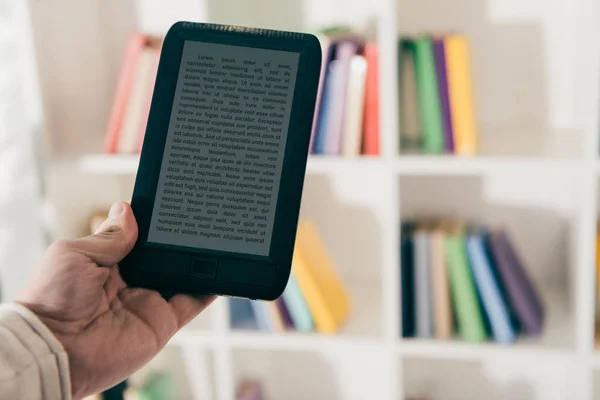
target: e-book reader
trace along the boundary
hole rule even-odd
[[[269,300],[277,298],[283,291],[289,278],[321,63],[321,47],[314,35],[222,25],[179,22],[172,26],[164,39],[152,101],[131,204],[139,227],[138,239],[132,251],[120,264],[120,273],[129,285],[150,288],[170,293],[215,294]]]

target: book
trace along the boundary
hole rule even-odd
[[[312,220],[303,219],[299,222],[293,259],[293,272],[302,291],[318,332],[328,334],[337,332],[349,316],[351,305],[349,295],[318,233],[316,226]]]
[[[313,147],[313,154],[326,154],[326,138],[331,129],[332,108],[335,101],[335,95],[339,81],[339,76],[338,61],[331,61],[328,65],[323,86],[322,97],[319,110],[319,115]]]
[[[105,138],[104,147],[104,151],[108,153],[116,153],[119,135],[125,114],[135,76],[135,70],[139,54],[141,53],[146,43],[146,37],[140,33],[135,33],[129,40],[125,52],[115,94],[110,112]]]
[[[484,341],[487,337],[481,309],[478,300],[474,282],[469,267],[466,253],[465,238],[461,228],[454,227],[445,238],[444,246],[448,271],[448,276],[451,296],[458,326],[458,333],[464,340],[475,342]]]
[[[235,396],[236,400],[264,400],[264,392],[261,385],[259,381],[254,380],[250,379],[246,379],[241,382],[236,389]]]
[[[447,74],[449,99],[455,154],[466,156],[471,156],[476,154],[478,145],[477,140],[474,99],[471,77],[471,72],[470,59],[467,39],[463,36],[454,34],[444,37],[444,44]]]
[[[415,314],[416,336],[420,338],[433,338],[433,311],[432,296],[431,267],[429,234],[427,230],[418,228],[413,235],[414,247],[415,290],[416,313]]]
[[[444,150],[448,153],[454,153],[454,143],[451,116],[446,64],[445,45],[444,39],[439,37],[433,38],[433,42],[436,68],[438,88],[438,94],[440,102],[444,143]]]
[[[419,152],[422,146],[421,139],[421,128],[419,118],[416,82],[415,61],[415,50],[414,41],[410,39],[403,39],[399,41],[399,60],[400,76],[399,82],[400,88],[399,92],[400,96],[400,147],[403,153]]]
[[[365,95],[367,63],[365,58],[361,55],[355,55],[351,58],[345,109],[345,117],[344,128],[342,138],[342,154],[345,156],[355,156],[361,154]]]
[[[422,138],[423,150],[427,153],[438,154],[443,152],[444,146],[444,142],[442,128],[442,121],[434,54],[432,41],[430,37],[426,36],[422,36],[414,40],[415,46],[415,61],[416,83],[417,89],[420,120],[422,129]]]
[[[261,305],[265,309],[267,318],[271,319],[270,320],[270,325],[273,329],[272,332],[285,332],[285,323],[282,316],[278,306],[277,301],[260,301]]]
[[[136,153],[139,147],[140,129],[143,120],[147,115],[144,118],[144,104],[147,100],[148,81],[152,71],[153,51],[145,47],[139,55],[136,63],[134,76],[129,99],[118,138],[116,152],[119,153]]]
[[[330,99],[328,110],[330,114],[327,119],[328,123],[325,133],[325,137],[324,154],[331,155],[339,155],[342,151],[342,141],[344,130],[345,113],[346,109],[348,90],[349,77],[352,57],[357,54],[359,43],[354,39],[343,39],[336,44],[335,53],[335,80],[329,93]]]
[[[453,331],[452,312],[445,252],[444,248],[445,236],[445,231],[443,226],[439,226],[431,231],[429,240],[430,246],[431,274],[433,298],[434,332],[435,339],[447,339],[451,338]]]
[[[413,222],[403,222],[401,229],[401,297],[402,319],[402,336],[406,338],[415,336],[415,294],[414,271],[414,248],[413,237],[415,226]]]
[[[235,298],[229,298],[230,324],[234,329],[249,329],[254,330],[259,329],[257,318],[255,317],[251,301],[247,299]]]
[[[366,83],[365,92],[365,104],[363,126],[363,142],[362,153],[365,155],[372,155],[376,156],[380,154],[380,134],[379,111],[379,58],[377,44],[374,42],[367,42],[364,47],[364,55],[367,61]]]
[[[285,289],[283,295],[285,302],[296,330],[300,332],[311,332],[314,328],[313,320],[303,295],[299,287],[293,272],[292,271]]]
[[[311,134],[309,148],[309,153],[315,153],[314,144],[320,117],[323,93],[323,89],[332,52],[331,45],[331,39],[326,35],[317,33],[316,35],[321,45],[322,59],[319,83],[316,100]]]
[[[489,237],[489,243],[498,271],[507,294],[510,304],[518,319],[519,325],[524,332],[531,335],[538,335],[542,332],[545,314],[543,304],[536,288],[528,275],[524,269],[520,259],[508,236],[507,232],[503,230],[496,230],[491,233]]]
[[[282,296],[275,300],[275,302],[283,323],[284,330],[292,329],[292,331],[295,327],[287,306],[283,297]]]
[[[259,330],[266,332],[276,332],[276,327],[275,327],[269,312],[261,301],[254,300],[250,300],[251,307]]]
[[[150,71],[148,75],[148,81],[145,96],[144,105],[142,109],[141,123],[136,152],[141,153],[142,148],[149,115],[150,111],[154,88],[158,70],[160,55],[160,47],[150,47],[151,52]]]
[[[484,310],[487,315],[490,324],[492,337],[496,342],[503,343],[512,343],[516,338],[516,332],[511,323],[509,310],[497,282],[496,282],[491,261],[486,253],[485,242],[485,233],[479,232],[468,235],[467,242],[468,255],[474,280],[479,290]]]

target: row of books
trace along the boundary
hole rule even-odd
[[[339,331],[348,317],[351,306],[349,294],[337,272],[333,262],[324,245],[315,224],[310,220],[304,219],[299,222],[293,259],[292,273],[282,296],[273,302],[256,301],[234,298],[229,301],[231,321],[231,326],[235,329],[257,329],[268,332],[281,332],[291,330],[302,332],[310,332],[314,331],[325,334],[331,334]]]
[[[141,151],[157,73],[162,39],[156,37],[135,33],[130,39],[127,45],[110,113],[105,135],[104,150],[107,153],[135,154]]]
[[[362,154],[367,155],[379,155],[379,133],[378,49],[376,43],[365,39],[349,30],[343,29],[333,29],[317,34],[322,47],[322,66],[311,139],[311,154],[354,156]]]
[[[544,324],[544,306],[537,290],[523,265],[517,250],[506,231],[471,227],[461,223],[407,221],[402,224],[401,245],[402,315],[402,337],[446,339],[456,336],[466,341],[478,342],[490,339],[499,343],[513,343],[519,334],[540,335]]]
[[[453,34],[446,36],[422,36],[414,38],[403,38],[399,41],[400,127],[400,145],[403,153],[454,154],[464,156],[471,156],[477,154],[477,137],[468,40],[463,35]]]

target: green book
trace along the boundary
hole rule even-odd
[[[435,59],[433,47],[433,43],[430,37],[423,36],[416,39],[414,43],[415,47],[415,52],[414,56],[416,80],[418,102],[422,136],[423,149],[426,153],[441,154],[444,149],[444,143],[442,119],[441,108],[438,92],[438,88]]]
[[[468,263],[466,251],[466,244],[464,235],[454,233],[445,238],[444,247],[448,271],[448,278],[450,287],[453,306],[458,326],[458,333],[465,341],[477,342],[486,340],[487,335],[483,319],[482,311],[478,300],[475,286]]]

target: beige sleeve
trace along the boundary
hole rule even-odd
[[[37,400],[71,400],[69,371],[67,354],[60,343],[51,332],[31,311],[24,307],[16,304],[0,304],[0,400],[14,400],[18,399]]]

